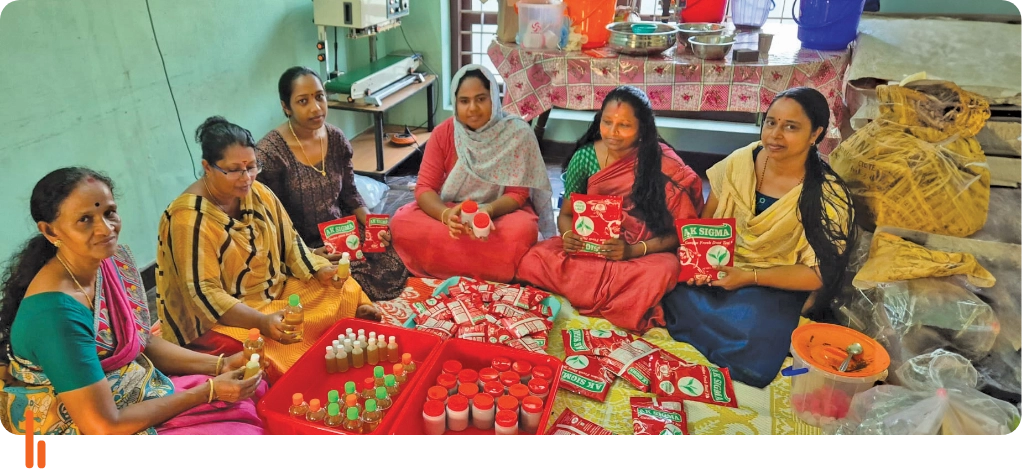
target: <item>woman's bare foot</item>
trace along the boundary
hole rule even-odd
[[[355,318],[362,319],[376,322],[380,322],[382,318],[381,312],[373,305],[360,305],[356,310]]]

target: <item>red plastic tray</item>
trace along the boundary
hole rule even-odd
[[[346,373],[326,373],[325,348],[349,327],[354,330],[365,329],[367,335],[371,331],[397,337],[401,353],[410,353],[417,366],[415,373],[406,381],[391,409],[386,412],[379,427],[370,434],[385,434],[395,421],[402,407],[422,379],[423,371],[430,367],[439,351],[440,339],[435,335],[405,328],[357,319],[342,319],[323,335],[309,351],[302,357],[277,381],[257,404],[257,412],[265,420],[267,432],[271,434],[351,434],[340,427],[329,427],[324,424],[291,417],[288,412],[294,393],[301,392],[307,402],[314,398],[319,399],[326,407],[328,391],[335,389],[343,395],[344,383],[354,380],[361,392],[363,379],[372,375],[373,366],[367,364],[360,368],[350,368]],[[392,365],[389,361],[379,362],[388,374],[392,373]]]
[[[427,368],[416,371],[418,380],[411,392],[400,396],[406,400],[388,434],[400,435],[424,435],[422,411],[428,389],[435,384],[436,378],[442,371],[443,362],[452,359],[459,360],[464,368],[478,370],[490,366],[492,359],[498,357],[505,357],[514,361],[523,360],[535,365],[544,365],[550,367],[555,377],[560,377],[563,364],[558,358],[551,356],[503,346],[454,338],[445,341]],[[551,384],[538,427],[540,434],[546,429],[559,384],[559,379],[555,379]],[[466,430],[459,432],[448,431],[445,435],[494,435],[494,430],[480,430],[471,425]]]

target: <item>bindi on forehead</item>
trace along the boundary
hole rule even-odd
[[[93,205],[96,207],[100,207],[100,203],[97,202]]]
[[[87,182],[92,183],[96,182],[96,179],[94,177],[90,176],[86,179]]]

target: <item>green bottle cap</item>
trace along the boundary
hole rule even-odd
[[[377,405],[376,400],[372,399],[368,399],[365,403],[365,407],[366,411],[371,412],[375,412],[377,409]]]
[[[331,416],[335,416],[339,415],[340,411],[340,408],[338,403],[334,402],[335,403],[330,403],[327,408],[327,413]]]
[[[295,294],[291,294],[289,297],[289,305],[293,307],[301,305],[300,304],[300,302],[299,295]]]
[[[338,402],[339,398],[339,394],[337,390],[330,390],[328,393],[328,402],[333,403],[334,403]]]
[[[383,399],[387,398],[387,392],[385,388],[381,386],[376,388],[376,395],[377,399]]]
[[[396,379],[394,375],[390,374],[389,374],[385,376],[385,384],[387,387],[391,387],[395,386],[396,382]]]
[[[385,373],[384,368],[383,366],[376,366],[374,369],[374,377],[379,378],[383,378]]]
[[[356,392],[356,385],[353,381],[349,381],[345,383],[345,390],[346,394],[352,394]]]
[[[348,420],[358,420],[359,416],[358,413],[358,409],[354,407],[349,407],[346,412],[347,412],[347,416]]]

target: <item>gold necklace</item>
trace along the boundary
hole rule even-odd
[[[88,306],[91,311],[94,307],[93,299],[85,290],[72,272],[68,265],[58,253],[56,257],[65,269],[76,285],[79,291],[87,298],[88,302]]]
[[[203,183],[209,197],[213,202],[219,208],[227,214],[227,209],[220,203],[212,193],[206,182],[206,178],[205,175],[201,178]]]
[[[757,180],[757,185],[756,192],[760,192],[761,187],[764,179],[767,166],[769,159],[769,154],[767,154],[765,158],[764,167],[762,171],[758,181]],[[799,183],[801,185],[804,181],[805,174],[804,173]]]
[[[300,140],[295,133],[292,126],[290,119],[288,121],[290,131],[298,144],[302,153],[306,163],[315,170],[325,177],[327,175],[325,169],[325,162],[326,154],[323,142],[323,140],[320,140],[322,157],[321,162],[322,168],[318,168],[314,165],[311,162],[304,150],[304,148]]]

